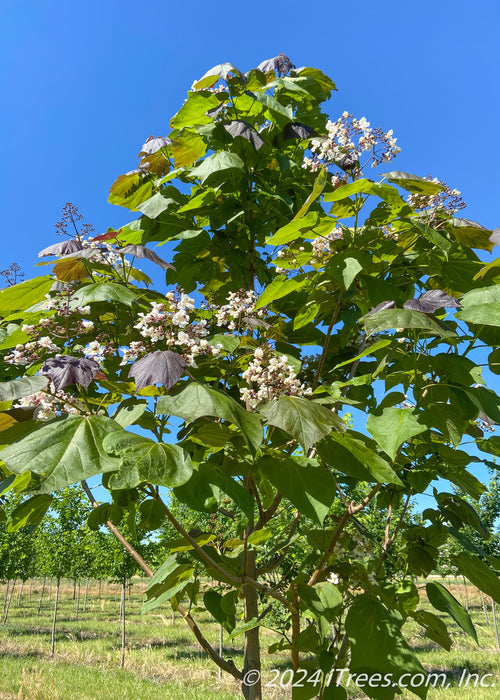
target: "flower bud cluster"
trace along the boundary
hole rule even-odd
[[[220,307],[216,313],[216,321],[219,326],[226,326],[229,330],[234,331],[241,327],[244,323],[246,317],[262,318],[266,316],[267,312],[267,308],[255,309],[255,305],[257,300],[257,295],[254,291],[242,289],[237,292],[230,293],[227,298],[228,303]]]
[[[431,182],[441,185],[444,188],[439,192],[433,195],[428,195],[415,193],[408,195],[407,201],[412,208],[416,210],[420,210],[427,209],[431,210],[431,215],[440,212],[452,215],[458,211],[465,208],[466,205],[461,196],[461,192],[456,189],[451,189],[446,183],[428,175],[425,179]]]
[[[50,393],[43,391],[21,398],[15,405],[16,408],[34,408],[34,412],[33,417],[35,420],[48,421],[56,417],[68,414],[78,414],[85,413],[85,405],[80,401],[62,391],[55,391],[54,385],[50,382],[49,389]]]
[[[379,127],[373,128],[364,116],[358,120],[346,110],[336,122],[327,121],[327,135],[322,138],[312,140],[311,150],[314,158],[304,158],[303,167],[313,171],[318,170],[322,163],[329,164],[334,163],[345,170],[355,168],[359,169],[359,160],[364,152],[371,152],[371,164],[373,168],[382,163],[389,163],[401,150],[397,145],[392,130],[385,132]]]
[[[13,351],[4,358],[4,361],[9,364],[20,365],[28,365],[38,360],[47,350],[52,351],[57,351],[59,350],[58,346],[54,344],[49,336],[43,336],[36,340],[21,344],[16,345]]]
[[[260,402],[279,398],[281,396],[304,396],[312,394],[312,389],[307,387],[298,380],[294,369],[289,363],[286,355],[278,356],[269,346],[265,345],[255,349],[252,359],[247,369],[242,373],[242,377],[250,387],[240,388],[241,399],[254,409]]]

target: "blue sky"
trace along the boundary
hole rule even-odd
[[[423,175],[430,174],[461,190],[468,207],[462,214],[492,229],[500,225],[499,184],[500,141],[497,136],[500,95],[499,6],[491,0],[475,3],[422,0],[418,3],[358,1],[353,5],[331,2],[285,3],[185,2],[113,0],[89,0],[79,3],[57,0],[0,0],[0,92],[3,104],[0,113],[3,165],[0,171],[1,270],[17,260],[29,278],[39,272],[33,268],[38,250],[56,241],[53,227],[65,202],[73,201],[98,232],[121,225],[135,216],[107,203],[108,189],[117,176],[135,167],[137,152],[149,135],[167,135],[169,118],[179,109],[192,82],[214,65],[228,60],[244,71],[283,51],[299,66],[312,64],[335,79],[339,90],[330,102],[330,114],[335,119],[344,109],[394,133],[402,150],[392,168]]]

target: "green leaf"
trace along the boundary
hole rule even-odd
[[[173,205],[177,206],[178,202],[170,197],[166,196],[162,192],[158,192],[141,204],[136,208],[149,218],[154,219],[158,217],[163,212]]]
[[[261,308],[269,304],[278,299],[282,298],[295,291],[299,290],[306,284],[306,280],[302,276],[298,276],[290,278],[278,275],[273,280],[264,290],[262,294],[257,301],[256,308]]]
[[[427,180],[422,177],[399,171],[392,171],[388,173],[384,173],[384,177],[389,181],[412,193],[428,195],[433,195],[443,190],[444,189],[443,185]]]
[[[147,401],[143,400],[138,400],[134,398],[128,398],[121,402],[112,417],[123,429],[133,424],[138,421],[147,409]]]
[[[33,496],[19,505],[11,512],[7,527],[7,532],[16,532],[21,528],[30,525],[38,525],[43,519],[54,498],[50,495],[45,494]]]
[[[108,199],[109,203],[127,208],[136,211],[139,205],[151,197],[153,193],[153,185],[151,180],[138,172],[120,175],[111,186]]]
[[[166,517],[165,509],[162,503],[155,499],[147,499],[141,503],[138,510],[140,518],[139,523],[139,527],[147,531],[152,531],[160,528]]]
[[[322,526],[324,520],[337,496],[335,482],[322,466],[318,466],[314,461],[310,460],[303,466],[290,457],[275,457],[267,456],[259,461],[259,466],[262,472],[275,488],[282,494],[297,508],[300,513]]]
[[[203,597],[204,604],[207,609],[215,619],[226,631],[230,633],[234,630],[235,626],[237,591],[231,591],[224,596],[213,590],[207,590]]]
[[[435,318],[421,312],[407,309],[386,309],[363,317],[364,325],[369,336],[386,330],[400,328],[406,329],[411,328],[419,329],[429,332],[433,335],[443,338],[450,338],[456,336],[455,332],[448,328],[443,324],[438,322]]]
[[[23,311],[27,309],[38,302],[42,301],[54,283],[54,279],[50,276],[45,276],[28,280],[0,291],[0,316],[4,317],[17,311]]]
[[[318,618],[323,617],[330,623],[334,622],[343,604],[343,599],[342,595],[336,586],[332,583],[328,581],[324,581],[311,586],[304,584],[298,584],[297,588],[300,598],[300,609],[307,612],[308,611]]]
[[[343,200],[354,194],[372,194],[377,196],[391,204],[405,206],[406,204],[396,189],[390,185],[375,182],[361,178],[352,183],[343,185],[337,188],[332,192],[324,196],[324,202],[335,202]]]
[[[191,130],[184,129],[176,135],[171,145],[171,150],[174,157],[174,163],[176,168],[186,166],[190,166],[205,154],[207,150],[207,144],[202,137]]]
[[[345,423],[335,413],[321,405],[305,398],[292,396],[283,396],[276,400],[270,401],[259,409],[266,418],[268,424],[280,428],[300,442],[305,449],[323,438],[334,429],[341,431],[345,430]]]
[[[224,181],[237,171],[243,171],[245,166],[241,158],[236,153],[219,151],[204,159],[200,165],[190,171],[190,178],[199,178],[202,184],[206,184],[210,180],[216,179],[220,181]]]
[[[267,237],[266,243],[277,246],[289,243],[304,235],[312,234],[320,219],[319,212],[313,211],[309,212],[299,219],[294,219],[290,222],[276,231],[273,235]],[[335,225],[335,219],[330,219],[332,230]]]
[[[106,452],[120,458],[121,465],[119,473],[111,478],[110,486],[115,489],[133,488],[144,481],[160,486],[165,486],[171,488],[182,485],[190,479],[192,471],[191,461],[187,452],[177,445],[155,442],[148,438],[122,430],[116,430],[105,437],[103,447]]]
[[[318,452],[322,460],[332,468],[361,481],[396,484],[401,486],[402,482],[386,460],[381,457],[376,451],[375,444],[365,436],[358,433],[356,438],[349,433],[343,436],[332,432],[328,437],[317,445]]]
[[[187,422],[192,422],[201,417],[210,416],[223,419],[237,426],[242,432],[249,446],[255,452],[261,444],[263,439],[263,428],[257,415],[246,411],[239,403],[232,398],[207,386],[192,381],[178,394],[174,396],[163,396],[158,399],[157,414],[167,414],[181,417]]]
[[[176,552],[186,552],[194,549],[193,545],[184,538],[182,537],[175,540],[170,540],[166,545],[169,551],[173,553]],[[213,534],[203,533],[203,534],[196,536],[193,538],[200,547],[203,547],[216,539],[216,536]]]
[[[478,643],[477,634],[472,621],[469,615],[465,609],[444,586],[436,582],[427,582],[426,587],[427,597],[434,608],[442,612],[448,613],[462,629]]]
[[[376,441],[389,456],[394,461],[396,457],[398,450],[402,444],[408,441],[413,437],[427,430],[427,426],[419,423],[419,417],[410,410],[401,408],[388,407],[383,410],[381,415],[370,414],[367,421],[367,429]]]
[[[406,673],[413,675],[421,674],[425,677],[427,673],[410,650],[399,628],[384,606],[372,596],[363,593],[356,597],[347,614],[345,625],[351,646],[351,656],[350,671],[357,674],[366,673],[369,677],[375,674],[390,674],[396,680]],[[372,688],[368,683],[363,686],[363,691],[371,697],[381,700],[388,700],[393,698],[398,688],[395,683],[387,688],[382,684]],[[426,698],[427,688],[423,684],[419,687],[407,687],[421,698]]]
[[[481,224],[470,220],[459,218],[454,218],[450,221],[446,222],[445,228],[452,233],[458,243],[466,247],[483,249],[491,252],[493,248],[493,244],[489,239],[492,231],[483,227]]]
[[[423,628],[424,628],[426,636],[448,651],[451,649],[452,642],[445,624],[441,619],[429,611],[421,610],[417,610],[409,615]]]
[[[143,614],[152,610],[158,607],[181,591],[192,577],[195,568],[187,564],[178,564],[174,554],[166,560],[155,573],[148,585],[146,592],[146,599],[142,607]]]
[[[313,188],[311,193],[297,213],[293,218],[293,220],[297,220],[302,218],[308,211],[310,207],[319,196],[322,192],[327,182],[326,171],[325,167],[321,165],[320,171],[314,182]]]
[[[90,529],[96,531],[110,519],[110,515],[109,513],[111,505],[110,503],[103,503],[92,510],[87,519],[87,524]]]
[[[116,301],[131,307],[133,301],[137,298],[138,293],[128,286],[112,282],[108,283],[93,283],[80,287],[74,294],[72,300],[75,304],[82,306],[92,302],[107,301]]]
[[[453,563],[463,575],[471,581],[478,588],[492,598],[496,603],[500,604],[500,580],[490,567],[475,555],[468,552],[463,552],[451,558]]]
[[[170,126],[174,129],[179,129],[186,126],[191,127],[195,125],[207,124],[212,122],[213,118],[206,115],[206,112],[216,107],[220,104],[219,100],[215,94],[207,91],[193,91],[188,93],[188,97],[184,104],[174,117],[170,121]]]
[[[52,421],[34,430],[17,442],[8,446],[2,450],[1,457],[10,471],[17,474],[27,471],[35,472],[41,478],[37,491],[44,493],[48,493],[88,478],[94,475],[117,470],[120,464],[105,453],[102,444],[107,434],[117,429],[117,425],[112,419],[102,416],[82,416],[70,415],[64,418]]]
[[[32,377],[24,377],[6,382],[0,383],[0,401],[5,402],[31,395],[46,388],[48,384],[48,378],[44,376],[34,376]]]
[[[455,319],[478,325],[483,325],[499,327],[500,325],[500,302],[490,302],[479,305],[469,306],[461,310],[455,314]]]
[[[384,339],[374,343],[364,350],[359,354],[353,358],[345,361],[335,366],[334,370],[335,369],[351,364],[367,356],[372,356],[378,350],[391,345],[391,341],[388,339]]]
[[[255,617],[248,621],[236,627],[233,631],[229,636],[224,639],[226,643],[230,641],[236,637],[252,629],[254,629],[260,625],[259,619]]]

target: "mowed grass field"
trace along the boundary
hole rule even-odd
[[[220,679],[218,670],[201,650],[183,620],[166,606],[146,615],[140,613],[146,582],[136,579],[126,599],[126,647],[124,668],[120,668],[121,650],[120,584],[90,583],[84,612],[84,582],[82,586],[77,620],[72,582],[66,582],[61,586],[54,658],[50,657],[52,620],[55,589],[53,584],[50,601],[47,586],[40,615],[38,610],[42,581],[26,582],[19,598],[19,583],[14,591],[7,623],[0,625],[0,699],[51,700],[228,700],[241,697],[237,682],[226,674]],[[428,698],[443,700],[480,700],[500,698],[500,655],[497,650],[490,606],[486,623],[479,594],[475,588],[468,586],[469,608],[478,633],[479,646],[445,615],[440,615],[448,624],[454,644],[449,653],[422,635],[417,624],[404,626],[410,642],[427,671],[447,673],[449,688],[429,688]],[[266,687],[273,677],[270,669],[279,668],[283,671],[290,666],[287,659],[268,658],[264,652],[264,697],[273,700],[292,697],[292,689],[277,685]],[[195,616],[207,638],[218,649],[221,628],[206,614],[196,612]],[[494,674],[485,680],[490,687],[475,686],[473,678],[467,687],[457,687],[464,669],[469,673]],[[225,656],[233,658],[238,667],[242,665],[242,636],[223,646]],[[449,580],[443,582],[463,603],[465,586]],[[277,640],[276,636],[264,628],[262,632],[263,649]],[[362,690],[350,685],[348,698],[365,698]],[[405,691],[403,698],[417,697]]]

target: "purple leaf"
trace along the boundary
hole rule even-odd
[[[132,244],[121,247],[119,252],[132,255],[138,258],[145,258],[159,265],[164,270],[171,269],[175,270],[174,266],[168,263],[161,258],[154,252],[144,246]]]
[[[444,292],[444,291],[438,289],[436,290],[430,290],[426,292],[417,299],[410,299],[403,304],[403,308],[414,310],[425,313],[433,313],[439,309],[444,307],[453,308],[461,308],[461,304],[454,298]]]
[[[292,60],[284,54],[282,53],[277,56],[263,61],[257,66],[257,70],[267,73],[270,71],[275,70],[279,76],[288,74],[287,73],[291,70],[295,68],[294,64],[290,61]]]
[[[229,123],[224,125],[225,130],[234,138],[239,136],[251,142],[255,149],[258,150],[263,146],[265,142],[260,136],[247,122],[240,120],[234,120]]]
[[[185,374],[186,362],[182,356],[172,351],[155,351],[145,356],[133,364],[128,376],[134,378],[137,392],[148,386],[158,384],[162,384],[166,387],[167,391]]]
[[[43,375],[49,376],[57,391],[66,387],[77,383],[82,385],[86,390],[100,368],[99,363],[93,359],[87,358],[79,358],[67,355],[47,359],[42,365],[40,370]]]
[[[381,302],[375,307],[366,314],[364,316],[368,316],[376,313],[383,310],[386,310],[395,308],[395,302],[391,300],[388,300]]]
[[[345,171],[349,170],[355,167],[359,166],[359,159],[358,155],[354,153],[350,153],[342,157],[338,164],[341,169]]]
[[[38,253],[38,257],[42,257],[54,255],[59,256],[67,255],[82,250],[83,246],[78,240],[71,238],[50,246],[44,249]]]
[[[299,123],[294,123],[290,122],[284,127],[283,132],[283,136],[284,140],[297,139],[303,140],[307,139],[312,135],[313,129],[305,124]]]
[[[209,117],[214,118],[218,115],[220,111],[224,109],[225,105],[225,101],[222,101],[220,104],[213,108],[205,112],[205,115]]]
[[[489,238],[489,240],[492,244],[496,245],[500,245],[500,227],[497,227],[492,233]]]
[[[155,153],[162,148],[166,146],[171,144],[171,139],[167,137],[153,137],[151,136],[143,145],[140,152],[138,157],[142,157],[147,155],[151,155]]]

